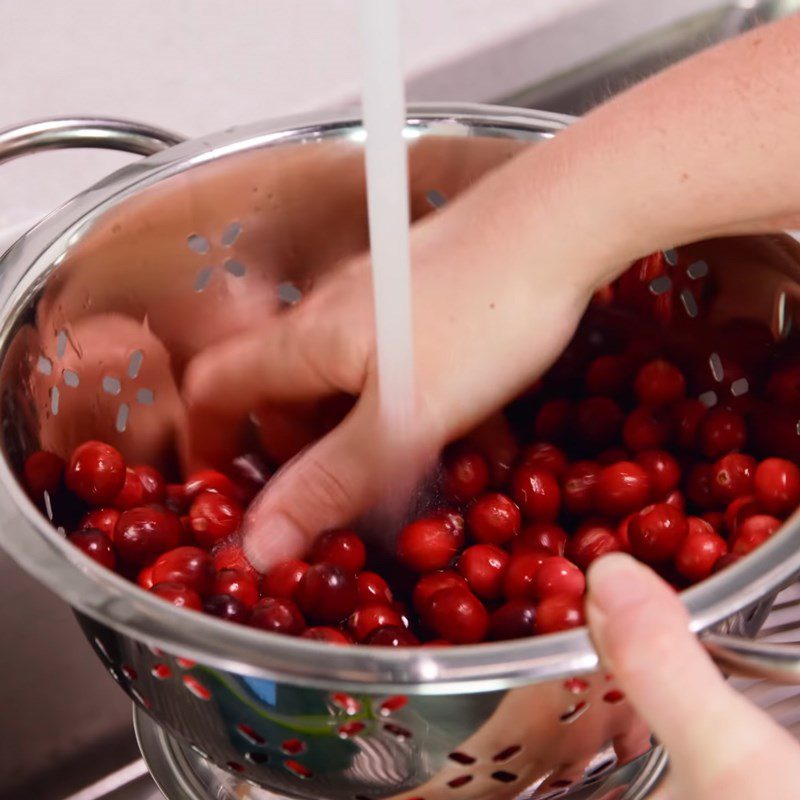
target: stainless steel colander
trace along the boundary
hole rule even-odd
[[[583,792],[650,748],[649,734],[599,664],[586,630],[522,641],[457,648],[394,650],[329,645],[272,635],[175,608],[100,567],[77,551],[26,496],[15,478],[23,457],[38,446],[64,453],[86,437],[110,440],[131,460],[170,463],[184,414],[179,391],[184,366],[199,349],[282,311],[314,290],[314,278],[367,245],[362,145],[364,133],[357,116],[242,127],[190,142],[144,126],[105,120],[51,120],[0,133],[0,160],[47,147],[102,146],[150,156],[117,172],[52,213],[21,238],[0,261],[0,405],[3,457],[0,461],[0,542],[18,562],[73,606],[91,644],[116,681],[155,721],[215,763],[283,796],[327,800],[551,797]],[[408,119],[413,217],[435,210],[517,150],[554,135],[571,120],[551,114],[475,106],[412,107]],[[800,650],[751,642],[776,591],[800,571],[800,524],[796,515],[757,553],[684,594],[694,629],[725,668],[793,681],[800,675]],[[717,295],[693,315],[743,313],[768,324],[777,337],[786,333],[795,317],[800,275],[799,250],[789,238],[695,245],[717,282]],[[55,500],[42,498],[46,512]]]

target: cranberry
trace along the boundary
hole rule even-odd
[[[340,623],[354,611],[358,602],[357,580],[354,573],[341,567],[329,564],[318,564],[307,568],[295,592],[295,598],[303,613],[315,623],[330,624]]]
[[[46,492],[52,494],[59,488],[65,469],[65,461],[54,453],[40,450],[33,453],[24,461],[23,472],[26,485],[30,493],[34,498],[39,499]]]
[[[680,466],[675,458],[665,451],[661,450],[644,450],[636,454],[636,461],[646,472],[650,482],[651,490],[651,498],[655,501],[661,500],[677,488],[680,482],[681,474]]]
[[[738,497],[753,494],[754,478],[756,467],[756,460],[750,456],[738,453],[730,453],[717,460],[712,467],[711,478],[711,493],[718,503],[728,504]]]
[[[250,453],[235,458],[231,463],[229,472],[239,491],[239,496],[246,504],[253,500],[265,485],[270,476],[270,471],[261,457],[257,454]]]
[[[712,465],[701,462],[693,465],[688,472],[686,477],[685,488],[686,494],[690,502],[699,509],[710,509],[715,507],[716,503],[712,491]]]
[[[482,543],[502,545],[514,537],[519,531],[521,524],[521,516],[518,506],[507,496],[498,492],[486,494],[477,499],[467,512],[467,523],[475,540]]]
[[[463,543],[463,530],[451,523],[446,516],[434,516],[416,520],[403,528],[398,537],[396,546],[398,559],[415,572],[427,572],[446,567],[458,553]]]
[[[464,577],[473,593],[482,599],[489,600],[498,599],[502,594],[503,580],[510,556],[503,550],[493,545],[479,544],[467,548],[462,554],[458,561],[457,568],[460,574]]]
[[[749,517],[754,515],[763,513],[764,510],[757,498],[751,495],[747,495],[735,499],[729,505],[724,514],[724,525],[730,536],[734,536],[737,532],[742,522]]]
[[[604,467],[599,473],[594,492],[594,505],[602,514],[610,516],[621,516],[636,510],[646,504],[649,498],[651,489],[648,475],[642,467],[633,462],[621,462]]]
[[[678,489],[669,493],[663,500],[663,502],[675,508],[685,514],[686,506],[684,496]]]
[[[113,541],[118,553],[122,559],[133,564],[146,565],[154,560],[160,554],[179,546],[182,532],[179,518],[172,512],[154,507],[143,507],[124,511],[119,518],[113,534]]]
[[[439,590],[430,598],[423,612],[424,619],[437,635],[455,644],[474,644],[484,640],[488,631],[489,621],[489,614],[479,599],[469,591],[460,588],[452,587]]]
[[[758,514],[749,517],[741,523],[732,541],[731,553],[738,555],[746,555],[754,550],[772,536],[781,527],[781,521],[771,515]]]
[[[576,534],[568,544],[567,553],[572,561],[585,571],[594,560],[609,553],[621,551],[620,543],[613,529],[604,524],[594,524],[587,526],[583,526]]]
[[[180,608],[184,608],[198,611],[202,610],[202,602],[199,595],[192,589],[181,584],[166,582],[168,583],[156,583],[151,587],[150,591],[154,594]]]
[[[628,515],[621,520],[616,530],[616,535],[622,552],[629,553],[631,552],[629,536],[629,528],[630,522],[638,512],[635,512]]]
[[[582,595],[585,591],[585,576],[577,566],[565,558],[556,556],[545,560],[534,575],[532,588],[534,596],[538,599],[556,595]]]
[[[618,397],[626,392],[632,370],[632,363],[625,355],[601,355],[593,360],[586,371],[585,382],[585,387],[587,395],[595,395],[613,397]]]
[[[570,465],[563,476],[562,489],[563,502],[565,510],[574,515],[585,515],[591,513],[594,509],[594,490],[601,466],[592,461],[579,461]]]
[[[276,565],[263,576],[261,588],[265,596],[278,598],[293,599],[299,585],[309,566],[306,562],[298,560],[287,560]]]
[[[716,563],[728,550],[726,542],[708,526],[709,530],[692,531],[692,522],[693,518],[689,518],[689,534],[683,541],[675,555],[675,567],[681,575],[691,581],[696,582],[708,577],[713,571]]]
[[[630,521],[628,531],[632,554],[646,563],[656,564],[670,560],[675,554],[688,534],[688,526],[685,516],[678,510],[664,503],[659,503],[644,509]]]
[[[563,451],[553,444],[546,442],[538,442],[529,446],[522,452],[521,463],[547,470],[558,478],[562,477],[568,466],[568,461],[566,456]]]
[[[113,537],[113,533],[120,516],[120,511],[113,508],[103,508],[89,511],[82,519],[79,525],[80,530],[92,528],[102,531],[109,538]]]
[[[422,613],[432,596],[441,589],[448,588],[460,588],[468,591],[467,582],[453,570],[441,570],[443,571],[432,572],[421,577],[414,588],[412,601],[414,607],[418,613]]]
[[[146,566],[140,570],[137,576],[137,584],[142,588],[146,590],[151,589],[154,583],[152,566]]]
[[[357,642],[364,642],[373,631],[386,626],[404,628],[403,619],[399,613],[389,606],[374,605],[357,609],[350,617],[348,624]]]
[[[192,589],[201,595],[207,594],[211,590],[214,574],[211,558],[204,550],[196,547],[179,547],[159,555],[153,565],[153,578],[155,583],[176,583],[184,585]]]
[[[661,448],[667,443],[670,437],[670,427],[663,414],[659,410],[645,407],[638,407],[629,413],[623,425],[623,439],[626,447],[633,452],[644,450]]]
[[[381,576],[376,573],[367,571],[359,574],[357,579],[358,587],[358,603],[359,607],[375,605],[390,605],[393,601],[393,596],[391,590],[386,582]]]
[[[493,612],[490,617],[488,636],[489,640],[509,640],[523,638],[533,635],[534,631],[536,615],[536,606],[532,602],[523,600],[511,600]]]
[[[263,598],[257,602],[251,613],[249,624],[266,631],[293,636],[299,636],[306,629],[306,622],[298,606],[292,600],[273,598]]]
[[[145,504],[145,490],[138,475],[132,468],[128,467],[125,473],[125,480],[121,490],[114,499],[114,506],[121,510],[125,510],[137,507]]]
[[[628,461],[631,459],[631,455],[625,448],[619,447],[613,447],[603,450],[598,454],[596,459],[599,464],[603,465],[607,465],[623,461]]]
[[[512,477],[512,493],[515,500],[522,511],[528,518],[541,521],[554,521],[558,515],[560,503],[560,491],[557,481],[550,472],[523,464],[516,469]]]
[[[413,633],[405,628],[400,626],[385,626],[374,629],[366,639],[364,643],[370,646],[379,646],[394,647],[415,646],[419,645],[419,641]]]
[[[233,622],[242,624],[248,622],[249,612],[247,607],[238,599],[230,595],[224,594],[215,594],[205,599],[203,603],[203,610],[208,614]]]
[[[513,555],[532,552],[543,552],[553,555],[563,555],[566,547],[568,538],[566,533],[558,524],[542,522],[543,523],[531,523],[525,527],[512,543],[512,551]]]
[[[362,570],[366,562],[366,549],[361,539],[353,531],[342,529],[328,531],[317,538],[313,546],[311,559],[313,563],[328,563],[337,565],[355,572]]]
[[[694,450],[697,445],[699,426],[707,411],[707,407],[699,400],[691,399],[686,399],[677,404],[673,410],[675,432],[678,445],[685,450]]]
[[[89,441],[79,445],[73,452],[66,473],[66,484],[70,491],[86,502],[98,506],[111,503],[124,486],[126,475],[125,461],[119,451],[109,445],[96,441]]]
[[[723,530],[725,522],[723,513],[714,511],[715,512],[706,512],[700,518],[707,523],[715,532],[719,532]]]
[[[196,495],[189,512],[192,532],[197,543],[203,547],[210,548],[219,542],[227,538],[239,530],[243,517],[243,511],[237,503],[216,492],[205,491]]]
[[[559,442],[569,437],[574,416],[575,407],[571,401],[564,399],[555,399],[543,404],[536,415],[534,426],[535,436],[539,439]]]
[[[214,576],[211,592],[215,595],[226,595],[232,597],[242,604],[247,609],[252,608],[259,598],[258,586],[254,578],[247,573],[234,569],[225,569]]]
[[[239,492],[234,483],[223,473],[210,469],[204,469],[193,473],[185,482],[184,489],[186,497],[190,500],[205,492],[214,492],[230,498],[238,498]]]
[[[94,529],[84,529],[68,536],[68,540],[85,554],[107,568],[113,570],[116,564],[116,556],[111,542],[107,536],[99,530]]]
[[[166,484],[163,477],[159,471],[153,467],[148,465],[134,466],[133,471],[137,474],[143,488],[145,504],[162,503],[166,500]]]
[[[592,449],[597,449],[605,447],[618,439],[622,424],[624,415],[618,404],[613,400],[607,397],[589,397],[579,403],[576,410],[574,423],[576,440]]]
[[[503,586],[503,594],[509,600],[525,600],[533,597],[533,580],[540,567],[550,556],[549,554],[530,552],[512,556],[505,571]]]
[[[214,551],[213,556],[214,567],[218,572],[227,569],[235,569],[245,573],[258,581],[259,574],[249,561],[240,546],[233,544],[228,544]]]
[[[164,503],[168,508],[176,513],[181,514],[188,510],[189,504],[189,499],[184,484],[167,484],[165,491],[165,496]]]
[[[553,633],[579,627],[584,624],[583,600],[575,595],[553,595],[545,598],[538,604],[536,613],[535,630],[539,635]]]
[[[310,639],[318,641],[323,641],[331,644],[342,645],[347,645],[353,643],[343,632],[336,628],[325,626],[319,627],[309,627],[301,634],[302,638]]]
[[[634,383],[634,389],[639,402],[646,406],[665,406],[675,403],[683,398],[686,392],[686,381],[680,370],[672,364],[662,359],[657,359],[644,365],[637,374]]]
[[[446,496],[454,502],[466,502],[478,496],[487,488],[489,481],[489,469],[486,460],[478,451],[464,448],[458,448],[445,454],[443,483]]]
[[[702,452],[709,458],[718,458],[723,455],[742,448],[746,442],[747,431],[744,419],[738,412],[722,407],[716,407],[709,410],[700,423],[698,434],[699,441]]]
[[[794,511],[800,501],[800,468],[791,462],[781,458],[768,458],[761,462],[755,470],[755,476],[754,483],[756,496],[765,510],[771,514],[784,516]]]

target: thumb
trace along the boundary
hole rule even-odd
[[[726,784],[749,763],[749,770],[755,760],[753,749],[768,744],[774,750],[788,749],[796,757],[796,745],[789,735],[728,685],[696,637],[690,633],[688,613],[677,594],[650,570],[626,555],[612,554],[597,561],[590,570],[587,612],[591,632],[605,667],[611,671],[628,698],[670,753],[676,778],[685,780],[687,786],[709,788]]]

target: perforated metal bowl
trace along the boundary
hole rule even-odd
[[[3,457],[0,461],[0,542],[18,562],[74,607],[94,649],[123,689],[164,728],[225,768],[286,796],[320,799],[541,797],[577,792],[650,747],[646,729],[601,669],[586,630],[522,641],[468,647],[400,650],[331,646],[272,635],[174,608],[86,558],[68,543],[26,496],[15,478],[22,458],[39,445],[62,452],[89,436],[113,441],[130,460],[168,461],[181,422],[180,378],[188,359],[207,344],[254,324],[313,290],[313,277],[367,244],[361,127],[357,117],[247,126],[191,142],[142,126],[99,120],[55,121],[0,133],[0,160],[40,147],[97,145],[153,154],[92,187],[32,228],[2,257],[0,279],[0,404]],[[486,107],[430,106],[409,111],[412,207],[415,218],[430,212],[521,148],[553,135],[571,120],[550,114]],[[798,652],[749,642],[775,592],[800,570],[800,529],[796,517],[754,555],[684,594],[694,628],[724,665],[793,681],[800,672]],[[726,267],[713,313],[728,306],[758,318],[780,336],[793,318],[800,268],[797,249],[789,239],[700,246],[699,253],[713,274]],[[730,268],[730,247],[747,269]],[[325,239],[308,248],[311,235]]]

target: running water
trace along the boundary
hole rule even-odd
[[[377,358],[381,411],[387,430],[393,438],[405,439],[412,423],[414,386],[409,228],[410,224],[407,150],[404,135],[406,117],[401,55],[398,0],[361,0],[361,43],[363,58],[363,118],[366,135],[366,165],[369,227],[373,277]]]

